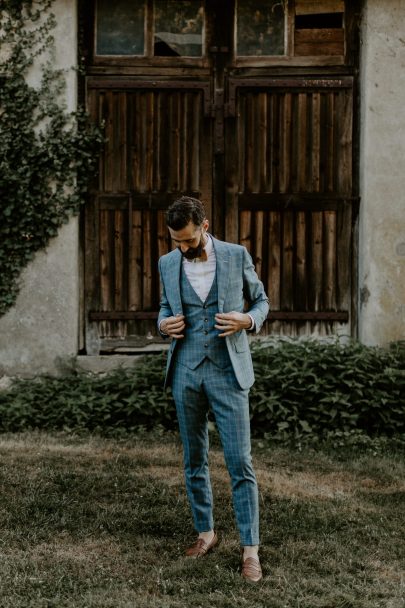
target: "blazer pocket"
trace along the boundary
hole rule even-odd
[[[236,352],[241,353],[247,351],[249,347],[248,342],[246,335],[247,334],[241,333],[243,334],[239,335],[238,339],[234,341],[233,345]]]

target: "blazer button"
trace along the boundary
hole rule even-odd
[[[208,333],[208,331],[206,330],[204,330],[204,334],[207,335]]]
[[[205,346],[203,347],[208,348],[208,344],[207,343],[203,345]]]

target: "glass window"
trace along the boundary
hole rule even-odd
[[[154,7],[154,56],[174,56],[195,57],[202,56],[203,11],[202,2],[194,1],[164,0],[155,0]]]
[[[143,0],[97,0],[97,7],[96,32],[96,55],[144,55],[144,32],[145,10]]]
[[[285,55],[285,9],[283,0],[270,0],[266,2],[258,0],[238,0],[237,5],[237,55],[242,56],[260,56]]]

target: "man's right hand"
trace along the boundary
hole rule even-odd
[[[165,318],[160,324],[160,331],[165,334],[171,337],[176,339],[180,339],[184,337],[184,334],[180,333],[185,329],[185,319],[184,315],[178,315]]]

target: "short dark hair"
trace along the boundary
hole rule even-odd
[[[191,222],[196,226],[201,226],[201,225],[206,217],[206,215],[203,203],[199,200],[188,196],[184,196],[174,202],[166,211],[166,221],[168,226],[174,230],[180,230],[186,227]]]

